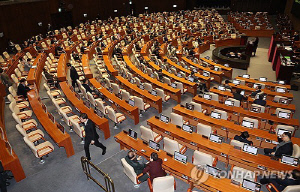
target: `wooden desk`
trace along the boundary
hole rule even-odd
[[[191,82],[183,78],[177,76],[172,73],[167,72],[169,71],[163,70],[162,69],[162,74],[163,72],[164,76],[168,77],[175,82],[175,81],[180,82],[184,85],[182,86],[187,89],[187,91],[191,93],[195,96],[197,93],[197,84],[193,82]],[[157,71],[161,69],[160,67],[150,60],[148,56],[144,56],[145,60],[148,61],[148,62],[151,67]]]
[[[2,128],[3,132],[0,136],[0,159],[2,163],[4,170],[9,170],[12,172],[15,179],[18,182],[26,178],[25,174],[18,157],[14,151],[7,148],[6,143],[8,141],[5,128],[4,114],[5,112],[4,110],[5,106],[5,101],[3,96],[0,96],[0,111],[1,109],[0,118],[0,127]],[[3,85],[0,81],[1,89],[0,87],[1,92],[5,92],[5,87],[1,86]]]
[[[143,90],[141,89],[135,84],[130,83],[128,80],[120,76],[116,76],[116,83],[123,87],[125,89],[130,93],[139,97],[143,98],[144,102],[148,103],[149,104],[153,107],[157,109],[160,114],[162,111],[162,98],[158,96],[155,96],[151,94],[146,90]]]
[[[208,139],[201,137],[203,136],[194,132],[190,133],[186,132],[176,127],[176,125],[169,123],[167,124],[152,116],[147,122],[148,125],[150,125],[151,129],[156,132],[163,135],[164,137],[168,137],[177,141],[181,144],[186,146],[191,149],[201,151],[205,153],[210,154],[214,157],[218,156],[218,159],[228,164],[235,165],[254,171],[263,171],[257,167],[262,166],[267,168],[267,171],[283,171],[292,170],[296,167],[280,163],[278,160],[276,162],[275,160],[271,161],[271,157],[260,154],[256,155],[252,155],[241,151],[242,150],[235,149],[232,145],[225,143],[218,144],[213,142]]]
[[[8,65],[8,67],[5,72],[6,72],[6,73],[10,78],[11,74],[14,74],[14,71],[18,64],[19,64],[19,60],[25,55],[25,50],[20,53],[18,53],[11,58],[13,59],[10,59],[7,61]]]
[[[38,90],[39,88],[39,87],[41,79],[42,72],[44,68],[45,63],[47,55],[44,53],[40,53],[36,58],[32,66],[34,66],[34,68],[31,68],[28,74],[28,75],[27,79],[26,79],[29,84],[33,84],[35,83],[37,87]]]
[[[241,80],[243,80],[247,83],[253,84],[258,83],[265,84],[267,89],[269,89],[274,90],[276,86],[284,87],[288,89],[291,89],[291,86],[289,85],[282,85],[277,83],[269,82],[262,82],[256,79],[248,78],[250,79],[246,78],[245,78],[238,76],[234,79]]]
[[[70,86],[66,83],[68,82],[60,82],[60,86],[64,94],[67,98],[72,104],[77,109],[82,113],[86,113],[87,114],[89,119],[93,121],[99,129],[103,131],[105,139],[108,139],[110,136],[109,123],[107,119],[99,117],[100,116],[96,115],[93,109],[90,109],[85,106],[82,100],[78,100],[74,92],[71,91]]]
[[[57,77],[59,81],[66,81],[67,79],[67,64],[66,66],[67,60],[67,54],[63,53],[62,53],[59,58],[57,68]]]
[[[298,128],[299,126],[299,120],[297,119],[287,119],[279,118],[276,116],[272,116],[271,114],[265,113],[257,113],[246,110],[241,107],[234,107],[236,106],[231,107],[213,100],[207,100],[198,96],[197,96],[193,98],[193,102],[199,103],[209,111],[209,113],[214,110],[214,108],[218,109],[223,110],[231,114],[237,122],[241,123],[243,117],[248,117],[256,119],[260,121],[259,126],[260,129],[265,129],[269,130],[271,128],[267,124],[266,120],[270,120],[274,122],[274,127],[278,124],[284,124],[292,126]]]
[[[291,104],[287,105],[282,104],[273,102],[274,101],[266,100],[267,103],[266,104],[267,107],[270,107],[269,113],[274,113],[277,107],[278,108],[288,109],[289,110],[294,111],[296,110],[295,105]],[[223,91],[219,90],[216,88],[211,88],[210,91],[211,92],[215,93],[219,95],[219,97],[223,97],[222,98],[221,100],[224,102],[229,96],[229,98],[233,98],[234,97],[232,93],[228,91]],[[244,106],[244,107],[248,108],[254,101],[254,99],[250,97],[248,97],[248,100]],[[242,105],[246,102],[242,102],[241,105]]]
[[[224,39],[218,39],[214,41],[215,43],[215,47],[218,48],[216,47],[229,46],[236,46],[241,45],[241,38],[234,38],[236,39],[231,38],[228,38]]]
[[[196,56],[198,54],[199,55],[208,50],[210,50],[210,42],[209,41],[205,41],[204,43],[198,46],[199,47],[195,49]]]
[[[131,149],[135,149],[137,154],[144,157],[149,160],[152,152],[156,152],[161,159],[167,159],[167,161],[163,161],[163,169],[167,172],[189,184],[192,188],[195,186],[200,189],[212,191],[215,192],[219,191],[230,192],[247,192],[247,190],[237,186],[233,185],[230,180],[226,178],[218,179],[208,175],[208,179],[203,183],[199,183],[194,180],[198,177],[195,178],[192,172],[195,166],[190,163],[184,164],[175,160],[171,157],[166,154],[163,150],[157,151],[150,148],[146,145],[139,139],[135,140],[130,137],[123,132],[121,132],[115,136],[116,142],[120,144],[120,149],[122,150]],[[140,151],[143,149],[145,152]]]
[[[110,60],[108,55],[103,55],[104,62],[109,72],[112,76],[116,76],[118,75],[118,71],[115,69],[114,68],[112,64],[111,60]]]
[[[222,80],[223,72],[219,71],[211,70],[210,68],[201,66],[201,65],[195,63],[189,59],[185,58],[187,57],[182,57],[182,59],[190,65],[194,66],[195,67],[201,71],[201,72],[206,71],[210,72],[210,76],[214,78],[213,81],[217,82],[217,83],[221,84]],[[207,77],[206,77],[202,75],[200,75],[206,78],[209,78]],[[210,78],[207,80],[210,81]],[[208,87],[210,87],[209,85]]]
[[[181,101],[181,90],[179,89],[175,89],[168,85],[159,81],[156,79],[152,78],[138,69],[135,65],[134,66],[128,56],[123,56],[124,60],[130,69],[134,71],[138,76],[146,81],[151,83],[153,87],[153,88],[157,88],[157,87],[164,90],[165,94],[170,95],[170,97],[174,100],[176,100],[179,104]]]
[[[273,100],[276,95],[279,96],[281,96],[289,98],[289,99],[293,99],[293,94],[291,93],[281,93],[273,91],[266,89],[262,89],[263,92],[267,95],[267,99],[269,100]],[[257,90],[254,88],[249,87],[245,85],[236,85],[232,83],[230,83],[227,85],[231,86],[233,92],[237,90],[235,89],[240,89],[245,90],[245,94],[247,94],[247,95],[252,93],[253,92]]]
[[[118,109],[127,116],[134,120],[135,124],[135,125],[139,123],[139,109],[130,105],[124,100],[119,99],[116,95],[110,92],[97,81],[97,80],[93,78],[88,80],[90,81],[90,82],[93,86],[95,88],[104,96],[105,96],[110,103],[111,103],[113,108]]]
[[[229,67],[224,67],[226,66],[222,65],[216,63],[211,60],[209,60],[205,58],[200,58],[201,60],[206,62],[210,64],[211,65],[217,66],[221,68],[223,73],[225,74],[223,75],[229,78],[232,79],[232,73],[233,69]]]
[[[277,141],[277,136],[274,134],[269,133],[268,131],[257,129],[250,129],[237,125],[233,122],[221,119],[217,120],[197,111],[192,111],[180,106],[181,105],[178,105],[173,108],[173,112],[183,116],[185,120],[188,120],[192,125],[196,126],[199,122],[204,124],[209,125],[213,128],[217,129],[217,134],[222,136],[226,138],[234,138],[235,135],[240,135],[243,131],[248,131],[249,135],[250,135],[249,140],[253,141],[253,145],[258,147],[265,148],[270,148],[275,146],[274,144],[269,142],[276,141]],[[300,145],[300,139],[298,138],[293,137],[292,139],[292,143]]]
[[[89,59],[88,54],[83,54],[82,57],[82,63],[83,71],[85,75],[86,78],[89,79],[93,78],[93,74],[90,69],[89,63]]]
[[[49,119],[48,115],[43,109],[41,104],[38,99],[39,97],[38,93],[35,92],[35,90],[32,90],[27,93],[30,104],[32,109],[38,120],[45,130],[53,140],[59,147],[64,147],[66,151],[67,157],[69,157],[75,154],[73,146],[72,141],[69,134],[65,132],[66,133],[61,132],[58,128],[56,124]]]

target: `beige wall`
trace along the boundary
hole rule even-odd
[[[288,14],[293,23],[295,30],[296,30],[300,31],[300,18],[298,18],[292,15],[291,12],[292,7],[294,0],[287,0],[286,8],[285,9],[285,13]]]

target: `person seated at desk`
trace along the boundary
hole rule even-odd
[[[138,162],[141,160],[141,156],[138,157],[136,153],[133,151],[129,151],[126,157],[125,158],[126,162],[132,167],[133,167],[134,170],[137,176],[138,176],[144,172],[142,171],[146,168],[146,164],[142,164]],[[146,181],[149,177],[147,174],[142,175],[144,176],[139,177],[139,181],[142,182]]]
[[[166,172],[162,169],[162,163],[163,163],[162,159],[158,158],[158,154],[154,152],[150,154],[150,161],[147,165],[145,169],[143,171],[144,174],[148,172],[150,176],[151,183],[152,183],[154,178],[166,176]]]
[[[291,173],[286,175],[285,178],[279,178],[276,176],[270,175],[268,178],[264,177],[261,180],[260,178],[260,183],[263,184],[273,184],[274,187],[279,191],[283,191],[287,186],[296,185],[300,185],[300,171],[296,169],[294,169]]]
[[[27,98],[27,92],[31,90],[30,89],[26,84],[26,81],[23,77],[20,81],[20,82],[17,89],[17,95],[24,96],[22,97]]]
[[[266,101],[264,99],[264,94],[260,94],[258,99],[255,99],[253,103],[258,105],[265,106],[266,106]]]
[[[85,89],[87,91],[85,92],[89,92],[92,93],[93,91],[88,84],[88,79],[84,79],[82,85]]]
[[[59,88],[59,85],[57,77],[53,76],[52,74],[48,73],[48,72],[44,67],[43,72],[47,80],[47,83],[52,84],[57,88]]]
[[[158,75],[159,81],[162,81],[163,77],[162,69],[160,69],[156,72],[158,72]]]
[[[293,152],[293,143],[291,141],[291,133],[287,132],[284,132],[281,136],[281,138],[278,138],[278,140],[279,144],[275,147],[273,149],[267,148],[264,149],[265,156],[266,155],[271,155],[280,158],[283,156],[281,155],[287,155],[291,156]]]
[[[261,90],[262,86],[260,85],[259,84],[256,88],[256,91],[255,91],[251,93],[251,97],[255,97],[258,93],[263,92]]]
[[[243,100],[247,100],[247,97],[243,96],[241,93],[242,90],[241,89],[237,89],[235,93],[233,93],[234,99],[241,101]]]
[[[247,131],[243,131],[245,132],[242,132],[240,136],[236,135],[235,134],[234,140],[235,140],[251,145],[253,145],[253,142],[248,140],[249,136],[249,133]]]
[[[13,83],[9,77],[4,71],[1,67],[0,70],[0,79],[2,82],[7,88],[13,85]]]

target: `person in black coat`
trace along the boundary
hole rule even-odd
[[[241,101],[243,100],[247,100],[247,96],[246,98],[245,96],[241,95],[241,89],[237,89],[235,93],[233,93],[234,99]]]
[[[131,151],[129,151],[127,156],[125,158],[126,162],[132,167],[133,167],[134,170],[137,176],[143,173],[144,168],[145,170],[146,164],[142,164],[138,162],[141,160],[141,156],[139,157],[137,156],[135,152]],[[147,180],[150,177],[146,174],[142,175],[144,176],[139,177],[139,181],[143,182]]]
[[[253,142],[248,140],[249,136],[249,134],[246,130],[245,132],[242,132],[240,136],[236,135],[234,138],[234,140],[235,140],[251,145],[253,145]]]
[[[255,99],[253,103],[258,105],[265,106],[266,106],[266,101],[264,99],[264,94],[260,94],[258,99]]]
[[[26,80],[24,79],[25,78],[21,79],[17,89],[17,95],[24,96],[22,97],[27,98],[27,92],[31,90],[30,89],[26,84]]]
[[[300,185],[300,171],[296,169],[294,169],[291,174],[287,174],[285,178],[283,179],[276,176],[272,176],[272,174],[269,178],[263,177],[265,178],[260,179],[260,183],[262,184],[266,184],[270,183],[274,185],[278,191],[283,191],[287,186],[296,185]]]
[[[84,148],[86,156],[88,160],[91,160],[89,148],[90,144],[94,145],[102,149],[102,155],[105,155],[106,151],[106,147],[101,143],[99,141],[99,135],[97,134],[94,122],[89,119],[86,113],[82,113],[79,118],[82,124],[83,122],[84,126],[85,133],[84,144]]]
[[[255,97],[258,93],[263,92],[261,90],[262,86],[260,85],[258,85],[256,89],[257,90],[251,93],[251,97]]]
[[[70,77],[72,81],[72,85],[75,90],[75,86],[76,84],[78,88],[77,80],[79,79],[79,76],[74,66],[73,66],[69,63],[67,63],[67,66],[70,70]]]
[[[264,151],[265,155],[271,155],[280,158],[283,156],[281,155],[286,155],[291,156],[293,152],[293,143],[291,141],[291,133],[287,132],[284,132],[281,136],[281,138],[278,138],[278,140],[279,144],[275,147],[273,149],[265,148]]]
[[[255,56],[257,48],[258,48],[259,39],[260,38],[256,37],[253,43],[253,50],[254,56]]]

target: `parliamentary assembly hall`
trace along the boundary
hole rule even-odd
[[[300,0],[0,0],[0,192],[300,192],[300,95],[298,91],[300,84]]]

